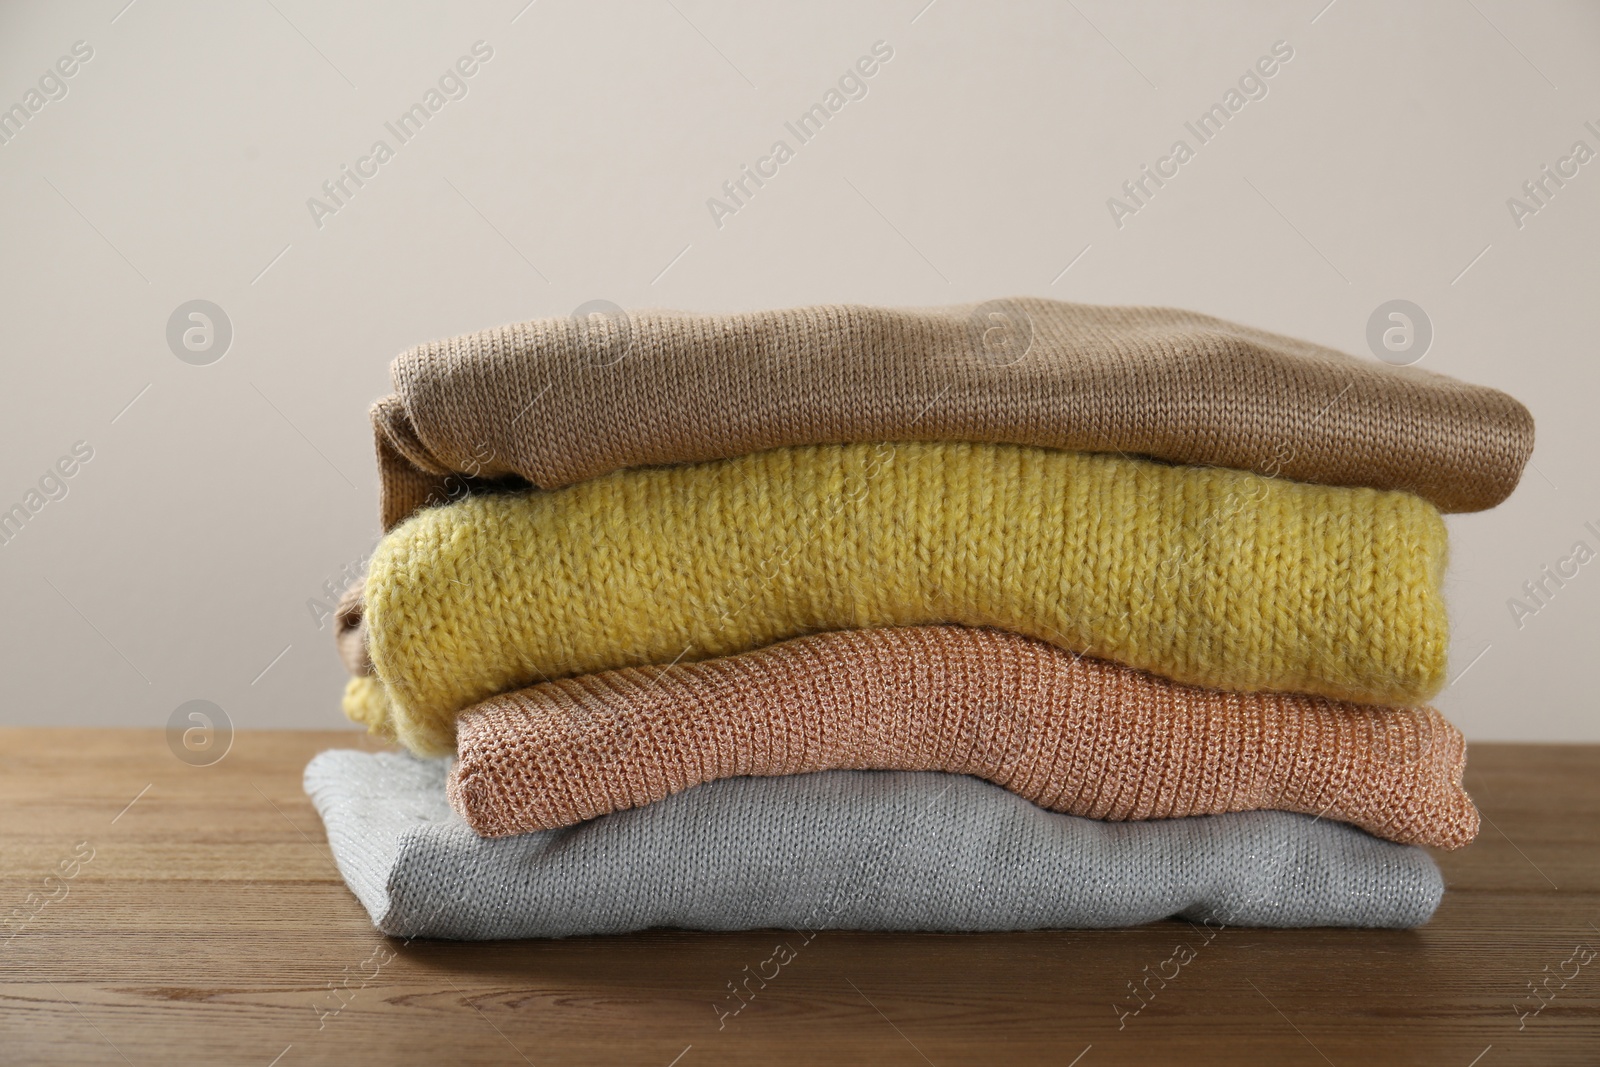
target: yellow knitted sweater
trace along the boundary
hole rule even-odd
[[[1229,470],[1009,445],[931,443],[800,447],[693,465],[626,470],[557,490],[478,496],[416,514],[380,542],[365,585],[367,642],[374,674],[352,680],[343,703],[347,715],[428,755],[453,751],[455,714],[488,696],[553,677],[732,654],[813,631],[947,622],[1000,627],[1192,684],[1241,691],[1298,691],[1369,703],[1416,704],[1436,693],[1444,677],[1448,629],[1440,582],[1446,558],[1446,528],[1433,505],[1402,492],[1316,486]]]

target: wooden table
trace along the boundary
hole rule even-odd
[[[171,754],[163,731],[0,730],[0,908],[13,910],[10,941],[0,942],[0,1061],[130,1064],[497,1063],[700,1065],[741,1063],[1000,1064],[1437,1064],[1455,1067],[1600,1063],[1600,746],[1474,746],[1467,784],[1486,815],[1483,836],[1465,852],[1438,855],[1451,888],[1434,922],[1415,932],[1225,929],[1204,944],[1189,925],[1167,922],[1130,930],[958,936],[822,933],[721,1030],[713,1006],[744,967],[771,956],[775,934],[654,933],[616,938],[493,944],[383,940],[339,878],[299,778],[307,758],[325,747],[370,747],[353,733],[244,733],[217,765],[190,767]],[[1197,954],[1136,1016],[1128,984],[1170,957],[1181,942]]]

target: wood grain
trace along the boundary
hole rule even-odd
[[[975,1064],[1437,1064],[1484,1067],[1600,1063],[1600,957],[1580,966],[1576,945],[1600,950],[1600,747],[1477,745],[1472,750],[1467,785],[1486,815],[1483,836],[1462,853],[1438,854],[1451,888],[1433,923],[1411,932],[1223,929],[1208,942],[1188,924],[1168,922],[1131,930],[988,935],[820,934],[807,945],[780,931],[712,935],[665,931],[618,938],[464,944],[381,939],[338,877],[299,777],[306,760],[324,747],[370,747],[358,734],[241,733],[222,762],[201,769],[178,761],[161,731],[0,730],[0,914],[12,914],[14,937],[0,942],[0,1062],[255,1064],[499,1062],[545,1064]],[[736,1015],[718,1021],[728,988],[787,939],[797,956]],[[1195,954],[1138,1014],[1127,984],[1159,970],[1180,943]],[[1552,977],[1536,1016],[1528,982]]]

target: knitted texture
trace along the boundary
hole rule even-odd
[[[1199,314],[1171,309],[1098,307],[1026,298],[924,310],[833,305],[722,316],[655,312],[530,321],[416,347],[393,361],[394,393],[373,408],[386,530],[423,505],[448,501],[480,481],[514,477],[551,489],[633,466],[726,458],[782,446],[888,440],[995,442],[1148,455],[1178,463],[1233,467],[1312,483],[1411,490],[1450,512],[1488,508],[1510,495],[1533,448],[1533,422],[1526,409],[1505,394],[1414,368],[1397,368]]]
[[[1109,820],[1154,819],[1258,809],[1288,810],[1349,822],[1394,841],[1454,848],[1467,844],[1477,833],[1479,816],[1461,785],[1466,750],[1462,737],[1436,710],[1373,708],[1302,696],[1230,693],[1191,688],[1002,631],[941,627],[830,632],[733,657],[579,676],[496,697],[466,712],[458,722],[459,757],[448,782],[450,804],[480,835],[501,836],[568,825],[617,810],[643,806],[707,781],[743,775],[778,776],[834,769],[937,770],[977,775],[1053,811]]]
[[[488,696],[562,676],[738,653],[803,634],[839,629],[949,622],[1004,628],[1189,683],[1237,691],[1279,690],[1383,704],[1412,704],[1432,696],[1444,679],[1448,626],[1441,591],[1447,533],[1435,507],[1411,494],[1316,486],[1241,472],[1017,446],[913,443],[783,449],[712,463],[620,472],[555,491],[475,496],[418,514],[380,541],[368,569],[364,609],[340,617],[363,620],[373,671],[346,691],[345,712],[430,755],[453,751],[455,714]]]
[[[318,755],[305,770],[305,786],[324,821],[337,866],[382,933],[394,936],[484,939],[625,933],[652,927],[727,930],[766,928],[961,931],[1127,926],[1173,916],[1239,925],[1412,927],[1428,921],[1444,889],[1438,868],[1423,849],[1383,841],[1346,825],[1285,812],[1252,812],[1148,822],[1108,823],[1051,813],[979,778],[932,773],[841,771],[776,778],[728,779],[570,828],[490,840],[478,837],[448,809],[444,792],[445,762],[337,750]]]

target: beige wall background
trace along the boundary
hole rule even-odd
[[[471,3],[105,1],[0,5],[0,107],[23,106],[0,145],[0,507],[39,505],[0,552],[1,723],[162,726],[189,699],[214,701],[238,727],[339,727],[342,675],[327,628],[308,607],[377,536],[375,474],[365,413],[397,352],[421,340],[574,309],[588,300],[721,311],[820,302],[933,304],[1031,293],[1078,301],[1181,305],[1368,355],[1368,317],[1389,299],[1412,300],[1433,325],[1422,366],[1513,392],[1536,414],[1540,444],[1520,489],[1497,511],[1452,518],[1453,683],[1438,703],[1473,739],[1600,740],[1590,668],[1600,645],[1600,561],[1584,564],[1535,602],[1523,590],[1584,543],[1600,552],[1594,295],[1600,287],[1600,163],[1576,160],[1576,142],[1600,152],[1600,9],[1591,4],[1474,0],[1259,3],[963,2],[741,4],[719,0],[499,0]],[[786,129],[878,43],[893,53],[814,138],[801,145]],[[168,319],[194,299],[220,307],[232,338],[181,360],[168,340]],[[1205,145],[1185,130],[1277,46],[1293,56],[1241,90],[1244,104]],[[706,204],[782,138],[794,154],[731,215]],[[1132,214],[1107,204],[1181,138],[1195,153]],[[385,127],[433,90],[439,107],[404,144]],[[1522,189],[1548,166],[1570,174],[1535,202]],[[370,174],[333,201],[322,189],[347,167]],[[393,155],[363,163],[381,139]]]

